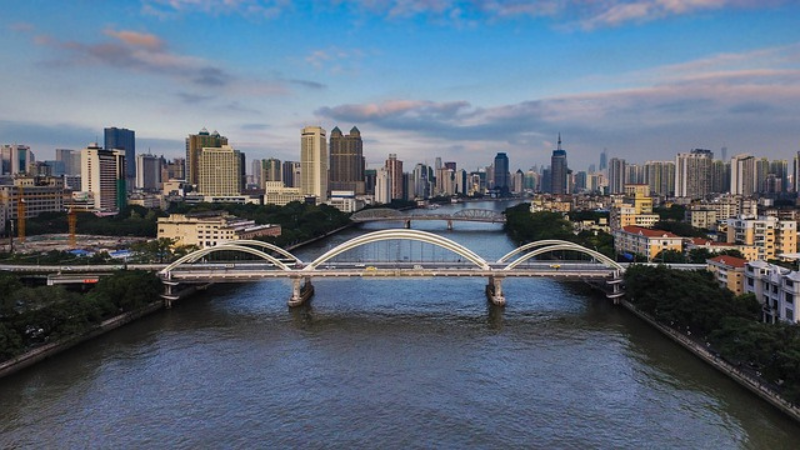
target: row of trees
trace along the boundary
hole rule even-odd
[[[92,290],[84,294],[70,291],[60,286],[28,287],[12,274],[0,274],[0,361],[9,359],[40,344],[82,335],[108,318],[121,313],[135,310],[160,299],[161,283],[154,274],[141,271],[120,271],[102,278]]]
[[[652,316],[655,320],[680,332],[687,332],[700,342],[708,342],[721,357],[736,365],[748,367],[779,388],[783,396],[794,403],[800,402],[800,329],[796,325],[782,324],[767,324],[760,322],[761,306],[752,293],[738,296],[717,284],[711,273],[704,271],[680,271],[661,266],[656,267],[633,265],[628,268],[625,274],[626,296],[636,307]]]
[[[129,205],[116,215],[108,217],[98,217],[88,212],[77,212],[76,230],[77,234],[111,236],[124,236],[155,237],[157,232],[157,219],[168,215],[160,210],[153,210],[135,205]],[[69,232],[67,213],[63,212],[45,212],[34,218],[26,219],[26,235],[36,235]]]

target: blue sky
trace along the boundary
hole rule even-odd
[[[227,136],[232,144],[252,158],[299,159],[300,129],[307,124],[348,130],[355,124],[363,134],[368,165],[381,164],[391,152],[410,165],[440,156],[470,170],[490,164],[496,151],[508,152],[513,169],[547,164],[560,131],[571,167],[578,171],[597,161],[602,150],[632,162],[669,158],[693,148],[728,149],[728,156],[745,153],[789,160],[800,148],[800,6],[796,1],[766,0],[471,0],[410,0],[318,1],[255,0],[1,1],[5,24],[0,33],[0,54],[4,63],[0,76],[0,143],[30,144],[38,159],[52,159],[56,148],[82,148],[99,137],[107,125],[136,130],[138,152],[182,156],[185,136],[206,127]]]

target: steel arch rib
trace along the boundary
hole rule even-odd
[[[621,265],[604,255],[595,251],[573,243],[569,243],[567,244],[559,244],[538,248],[533,251],[528,253],[507,265],[503,270],[512,270],[518,265],[536,256],[559,250],[566,250],[577,251],[593,257],[605,265],[613,268],[622,272],[626,271]]]
[[[497,263],[503,263],[508,261],[508,259],[518,254],[534,248],[553,245],[564,244],[579,245],[572,242],[563,240],[541,240],[526,244],[515,249],[505,255],[498,260]]]
[[[259,250],[244,246],[226,244],[213,247],[210,247],[196,251],[185,256],[172,263],[160,271],[159,274],[164,275],[168,275],[171,271],[185,263],[192,262],[206,255],[220,251],[239,251],[257,256],[268,261],[282,270],[287,271],[293,270],[279,260],[264,252]]]
[[[273,244],[267,242],[255,240],[235,240],[233,241],[227,241],[220,244],[221,245],[229,245],[252,246],[258,246],[275,252],[298,263],[302,262],[300,259],[286,250]]]
[[[409,240],[422,242],[432,244],[451,251],[465,258],[482,269],[489,270],[489,265],[484,259],[467,248],[453,241],[435,234],[417,230],[396,229],[394,230],[382,230],[371,233],[355,238],[343,243],[320,256],[302,270],[307,271],[315,270],[317,266],[327,261],[344,252],[372,243],[389,240]]]

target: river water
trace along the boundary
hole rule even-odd
[[[0,381],[0,448],[595,448],[778,449],[799,447],[800,426],[668,340],[636,318],[581,285],[538,279],[510,279],[503,282],[508,303],[504,310],[489,305],[484,297],[484,279],[315,280],[316,293],[309,306],[288,310],[289,282],[265,282],[215,288]],[[452,232],[439,222],[417,222],[412,227],[438,233],[463,244],[490,261],[514,248],[499,225],[456,223]],[[350,230],[296,252],[305,262],[355,235],[400,224],[374,224]],[[505,203],[484,202],[465,206],[504,210]]]

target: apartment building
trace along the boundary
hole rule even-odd
[[[745,266],[748,261],[744,259],[725,255],[721,255],[707,260],[707,270],[711,272],[721,287],[726,288],[731,291],[736,295],[740,295],[744,293],[744,280]]]
[[[800,295],[800,272],[795,271],[763,261],[753,261],[747,263],[745,267],[745,293],[754,293],[757,299],[762,305],[762,320],[767,323],[776,323],[780,321],[792,323],[797,323],[800,319],[796,305],[797,300]]]
[[[650,229],[636,226],[627,226],[613,232],[615,250],[617,254],[643,255],[650,261],[654,260],[659,253],[666,250],[683,251],[683,239],[673,233],[661,230]]]
[[[764,260],[775,259],[779,254],[788,253],[795,253],[797,249],[797,223],[793,221],[782,221],[775,217],[763,216],[747,216],[741,215],[734,218],[727,219],[727,242],[742,245],[755,245],[758,251],[757,259]]]

